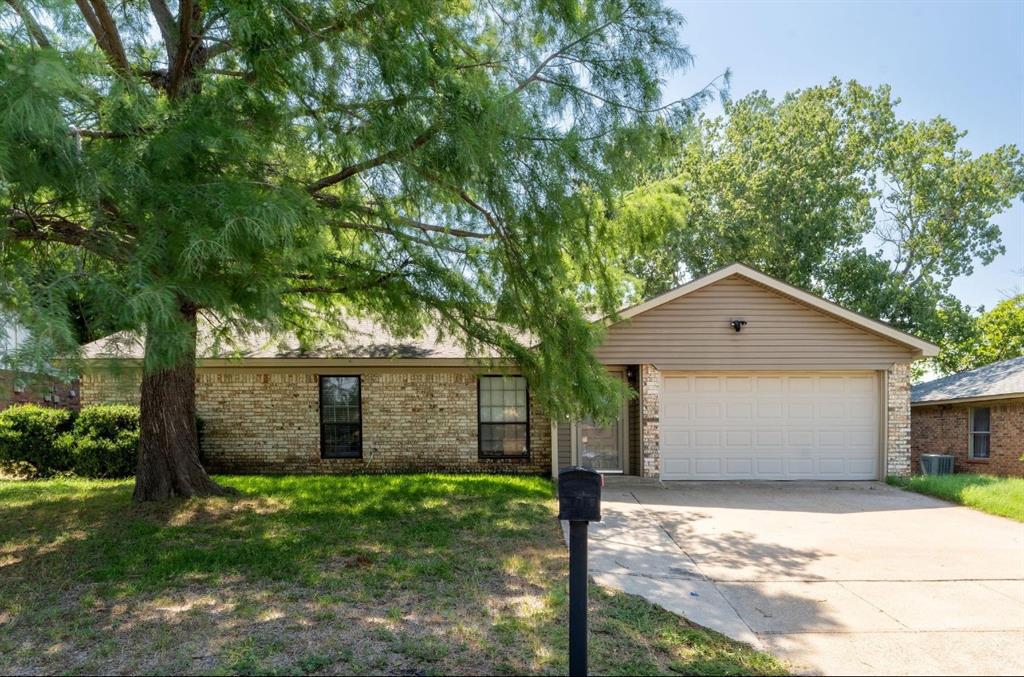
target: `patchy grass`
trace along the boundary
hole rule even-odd
[[[134,505],[129,482],[64,479],[0,483],[0,673],[351,674],[565,674],[567,667],[566,555],[556,520],[550,482],[534,477],[412,475],[379,477],[220,477],[242,492],[239,497],[178,501],[160,505]],[[594,674],[784,674],[785,668],[769,656],[687,622],[638,598],[593,588],[591,659]]]
[[[1000,477],[964,473],[938,476],[890,477],[887,481],[894,486],[929,495],[986,512],[1024,522],[1024,478]]]

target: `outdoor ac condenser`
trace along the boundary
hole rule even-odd
[[[953,474],[954,470],[954,456],[942,454],[922,454],[920,460],[921,470],[924,475],[942,475]]]

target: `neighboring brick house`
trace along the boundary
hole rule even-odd
[[[1009,476],[1024,476],[1024,355],[915,386],[912,390],[912,461],[915,471],[919,469],[919,456],[925,452],[955,455],[956,471]]]
[[[587,421],[553,421],[530,402],[529,388],[513,363],[468,354],[458,342],[431,332],[419,337],[397,337],[369,321],[350,322],[347,339],[301,350],[293,337],[247,337],[236,340],[227,354],[201,347],[196,382],[204,461],[212,470],[227,472],[339,472],[460,471],[553,473],[570,464],[588,465],[603,472],[675,479],[868,479],[911,472],[909,366],[914,359],[937,354],[935,346],[736,263],[620,313],[608,326],[595,356],[639,395],[624,403],[618,420],[608,425]],[[132,369],[142,355],[142,344],[123,335],[86,346],[89,367],[82,381],[82,403],[138,400],[138,376]]]
[[[16,404],[39,404],[44,406],[61,407],[75,410],[79,409],[79,384],[78,379],[66,381],[51,375],[26,373],[5,368],[10,365],[7,359],[9,354],[17,350],[27,337],[27,332],[11,318],[0,311],[0,410]]]
[[[80,389],[78,378],[67,382],[48,376],[27,375],[7,370],[0,369],[0,410],[16,404],[34,404],[78,410],[80,405],[79,397]]]

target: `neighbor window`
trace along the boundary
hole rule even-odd
[[[479,447],[480,456],[489,458],[526,457],[529,453],[529,433],[528,412],[529,404],[526,379],[519,376],[484,376],[479,379],[478,391]]]
[[[990,409],[986,407],[977,407],[970,410],[970,435],[969,454],[971,458],[980,459],[987,459],[990,455]]]
[[[320,376],[321,453],[323,458],[360,458],[362,454],[361,415],[361,385],[359,376]]]

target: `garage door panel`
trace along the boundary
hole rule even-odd
[[[722,475],[722,458],[695,458],[694,463],[695,475],[699,476],[714,477]]]
[[[696,420],[710,420],[717,421],[722,417],[723,407],[724,403],[716,402],[697,402],[689,406],[693,409],[693,414],[692,418]]]
[[[845,402],[830,402],[826,403],[819,403],[817,409],[817,417],[820,419],[842,419],[846,418],[846,411],[847,407]]]
[[[876,479],[878,462],[879,391],[877,378],[874,373],[850,374],[810,372],[774,374],[718,374],[666,375],[663,381],[661,422],[662,432],[662,479]]]
[[[725,444],[727,447],[734,448],[738,447],[743,448],[750,448],[752,445],[752,431],[746,430],[729,430],[725,432]]]
[[[729,458],[725,459],[725,474],[732,476],[737,476],[741,478],[752,474],[754,466],[754,459],[751,457],[742,457],[740,458]]]

